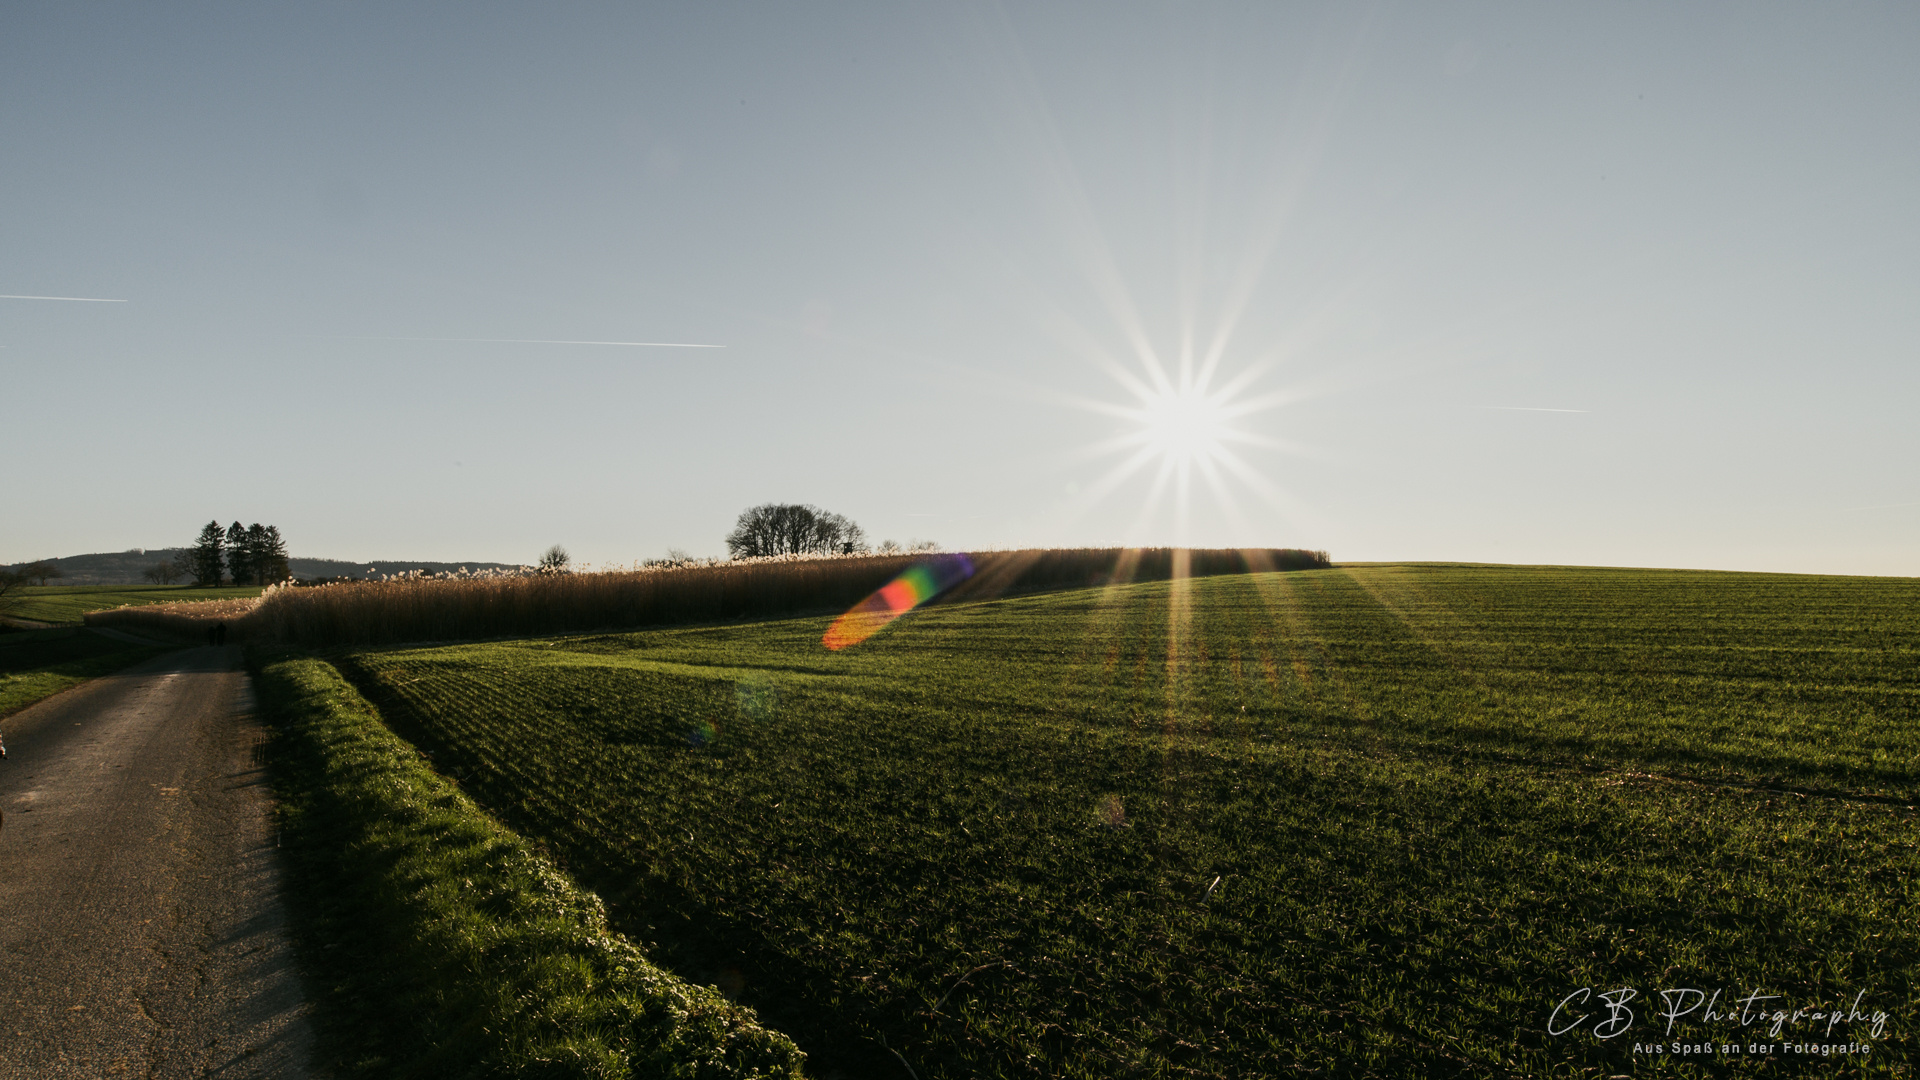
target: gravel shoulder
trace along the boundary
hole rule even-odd
[[[9,756],[0,768],[0,1077],[306,1077],[313,1036],[285,925],[262,753],[265,735],[252,717],[252,694],[236,648],[183,649],[55,696],[0,722]]]

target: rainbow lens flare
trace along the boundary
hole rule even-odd
[[[828,649],[838,651],[860,643],[897,618],[972,575],[975,569],[964,554],[953,554],[932,559],[915,565],[838,618],[825,633],[822,641]]]

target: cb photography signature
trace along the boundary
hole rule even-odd
[[[1794,1005],[1783,996],[1756,989],[1734,998],[1721,989],[1669,988],[1644,996],[1633,986],[1602,990],[1588,985],[1569,993],[1553,1007],[1545,1029],[1550,1037],[1590,1037],[1595,1040],[1612,1040],[1634,1033],[1634,1053],[1865,1054],[1885,1034],[1889,1013],[1866,1006],[1864,989],[1847,1002]],[[1679,1038],[1681,1042],[1642,1042],[1649,1037],[1663,1040]],[[1850,1041],[1835,1044],[1836,1035]]]

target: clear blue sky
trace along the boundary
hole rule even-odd
[[[714,552],[740,509],[764,501],[810,501],[861,521],[873,536],[965,547],[1183,542],[1328,548],[1337,559],[1443,559],[1920,575],[1920,9],[1910,5],[903,5],[9,4],[0,16],[0,294],[124,299],[124,303],[0,299],[1,560],[187,543],[208,518],[277,523],[301,556],[529,561],[557,541],[593,563]],[[1135,389],[1157,364],[1177,386],[1184,354],[1239,406],[1230,442],[1204,418],[1119,478],[1142,428]],[[555,340],[709,344],[718,349],[530,343]]]

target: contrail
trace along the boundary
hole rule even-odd
[[[1481,405],[1476,408],[1510,411],[1534,411],[1560,413],[1588,413],[1590,410],[1576,409],[1529,407],[1495,406]]]
[[[129,302],[123,299],[93,298],[53,296],[39,296],[4,294],[0,294],[0,299],[43,300],[87,302],[108,302],[112,303]]]
[[[722,345],[687,343],[540,339],[493,339],[446,337],[365,337],[357,340],[410,341],[425,342],[501,343],[556,344],[608,346],[686,348],[719,349],[727,347]]]

